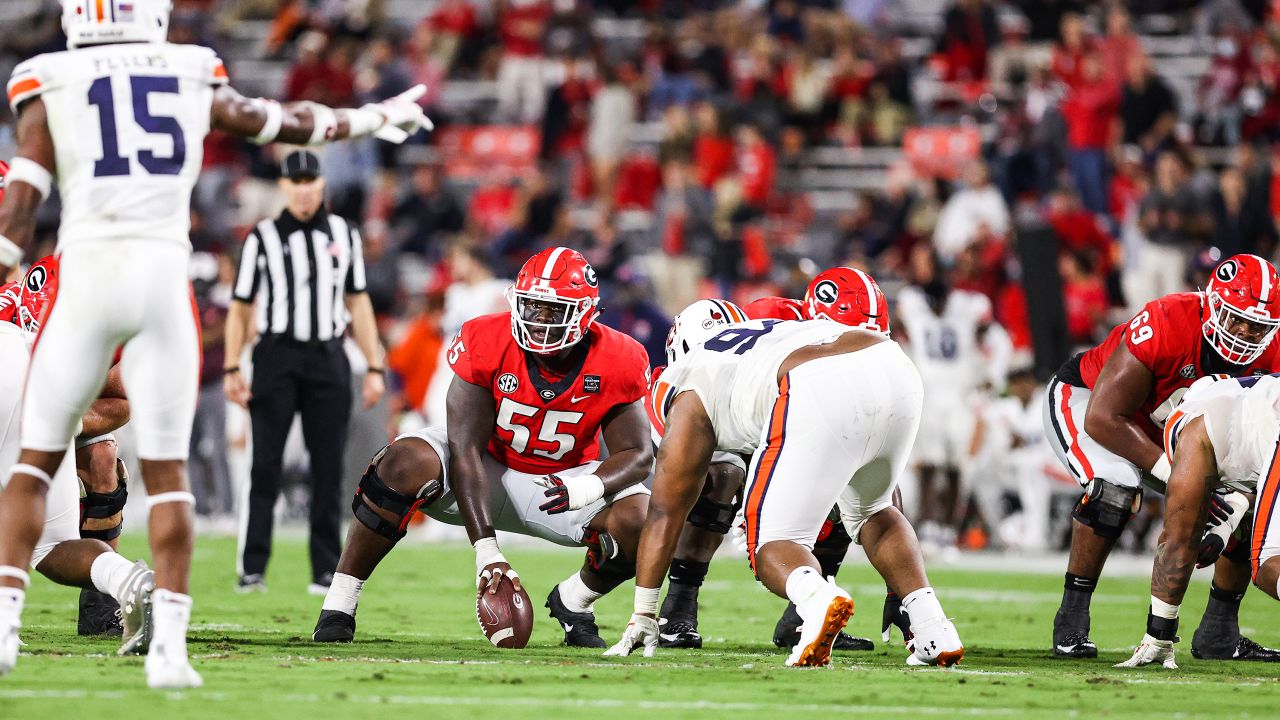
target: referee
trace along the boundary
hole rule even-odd
[[[280,490],[283,450],[296,412],[300,413],[304,441],[310,456],[311,494],[309,544],[312,582],[307,591],[324,595],[340,555],[341,477],[351,403],[351,369],[342,345],[347,325],[370,367],[363,384],[363,399],[366,409],[376,404],[384,392],[383,355],[366,286],[361,237],[355,226],[323,209],[325,185],[317,155],[302,149],[285,157],[280,183],[287,205],[278,218],[262,220],[246,238],[226,323],[224,389],[229,400],[249,408],[253,448],[249,498],[242,521],[238,591],[265,591],[264,577],[271,551],[274,509]],[[254,349],[252,386],[248,388],[238,363],[254,315],[260,339]]]

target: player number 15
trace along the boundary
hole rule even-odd
[[[1149,311],[1144,310],[1132,320],[1129,326],[1132,332],[1130,337],[1132,344],[1138,345],[1152,338],[1155,333],[1149,324],[1150,315]]]

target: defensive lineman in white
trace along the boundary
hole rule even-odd
[[[69,51],[43,54],[18,65],[8,85],[8,99],[17,117],[18,152],[7,178],[8,189],[0,210],[0,277],[19,262],[35,226],[35,212],[56,179],[63,204],[59,243],[63,291],[47,314],[32,359],[23,405],[21,453],[0,500],[0,647],[6,647],[20,626],[27,567],[40,534],[46,499],[79,418],[100,389],[115,349],[123,344],[122,373],[131,403],[147,500],[156,589],[143,601],[151,603],[155,630],[145,665],[148,685],[154,688],[198,687],[203,682],[188,661],[185,636],[192,606],[187,590],[193,534],[192,499],[184,467],[198,384],[198,329],[187,280],[190,195],[201,166],[203,139],[212,127],[262,143],[316,144],[369,134],[398,143],[431,124],[416,101],[426,91],[420,85],[393,99],[355,109],[334,109],[312,103],[284,104],[243,97],[230,88],[225,66],[209,48],[166,43],[171,0],[61,0]],[[0,658],[0,675],[10,670],[16,658]]]
[[[832,505],[838,505],[844,526],[902,601],[914,634],[908,664],[953,665],[963,657],[963,646],[928,583],[914,530],[891,502],[920,422],[922,387],[918,372],[897,344],[883,335],[824,320],[801,322],[765,320],[737,324],[674,344],[694,348],[670,365],[658,382],[672,386],[661,412],[666,430],[658,455],[650,512],[640,542],[634,614],[620,641],[605,654],[626,655],[640,647],[650,656],[659,641],[658,594],[686,518],[701,489],[712,454],[716,450],[751,455],[744,505],[749,560],[756,575],[770,591],[795,603],[803,622],[800,638],[786,662],[793,666],[823,666],[829,661],[832,642],[854,610],[850,594],[822,576],[811,549]],[[699,333],[701,325],[676,322]]]

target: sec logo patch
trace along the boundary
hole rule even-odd
[[[1181,377],[1188,379],[1195,378],[1195,366],[1192,364],[1187,364],[1180,369],[1179,373]]]
[[[497,384],[498,389],[505,394],[509,394],[514,392],[518,388],[519,384],[518,378],[514,375],[510,373],[505,373],[499,377]]]

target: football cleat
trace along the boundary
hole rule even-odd
[[[772,640],[775,646],[782,648],[790,648],[799,643],[802,621],[794,605],[789,603],[787,608],[776,624]],[[874,650],[874,643],[868,639],[853,636],[842,631],[836,637],[832,647],[833,651],[867,651]]]
[[[122,636],[122,613],[119,603],[108,594],[85,588],[80,592],[77,622],[77,634],[81,636]]]
[[[551,617],[557,621],[565,632],[564,644],[571,647],[598,648],[607,648],[606,643],[600,635],[594,614],[589,612],[577,613],[569,611],[565,606],[561,598],[557,584],[548,596],[545,605],[549,609]]]
[[[821,667],[828,664],[835,640],[854,612],[854,603],[845,591],[833,585],[828,585],[828,592],[818,593],[806,603],[808,607],[801,617],[807,614],[812,618],[802,625],[799,640],[786,661],[786,665],[794,667]]]
[[[203,683],[202,677],[194,669],[185,655],[178,657],[170,657],[157,646],[156,651],[149,652],[144,663],[148,687],[152,689],[177,689],[200,688]]]
[[[1265,647],[1246,637],[1241,636],[1230,654],[1212,652],[1199,648],[1193,643],[1191,653],[1196,659],[1219,660],[1232,660],[1270,662],[1280,662],[1280,650],[1273,649]]]
[[[700,649],[704,643],[697,629],[696,621],[685,618],[678,617],[674,619],[662,618],[660,622],[659,646],[665,648],[694,649]]]
[[[267,588],[263,574],[248,574],[240,577],[235,588],[236,592],[241,593],[266,592]]]
[[[353,641],[356,627],[356,621],[355,617],[339,610],[322,610],[312,635],[313,642],[334,643],[348,643]]]
[[[120,597],[120,606],[122,626],[122,645],[118,651],[118,655],[137,654],[147,654],[153,636],[152,593],[155,588],[154,574],[143,561],[138,560],[131,569],[123,584]]]
[[[18,633],[21,624],[16,621],[10,622],[0,621],[0,678],[8,674],[15,668],[21,644]]]
[[[1067,636],[1060,642],[1055,642],[1053,652],[1054,656],[1074,658],[1095,658],[1099,655],[1096,646],[1089,638],[1086,632],[1077,632]]]
[[[964,649],[957,632],[951,622],[945,617],[938,618],[910,627],[913,637],[909,644],[912,653],[907,657],[906,664],[912,666],[932,666],[949,667],[963,661]]]

